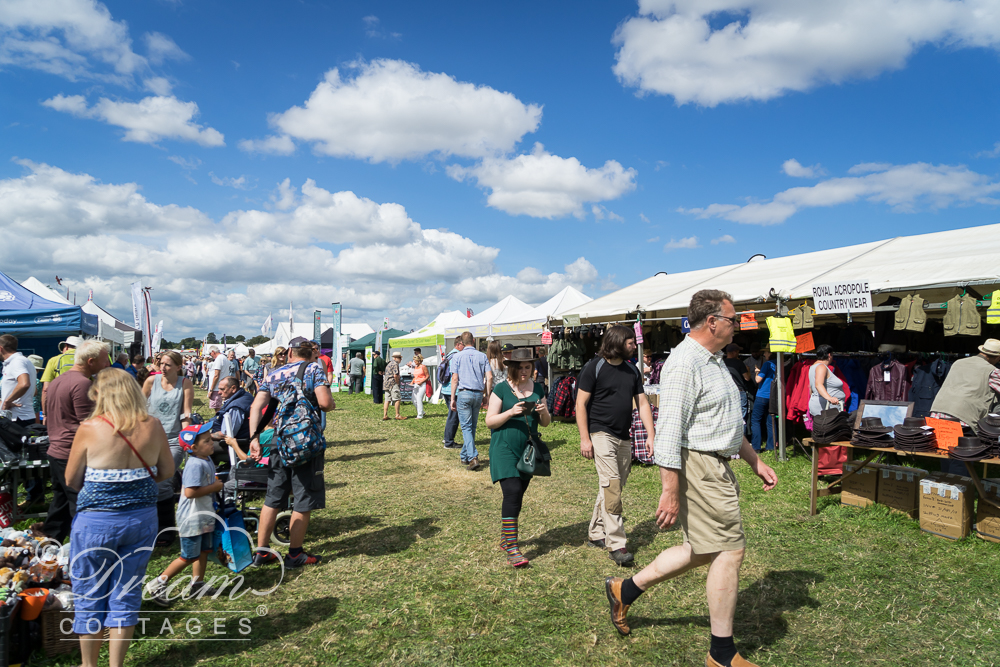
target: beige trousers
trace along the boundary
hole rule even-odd
[[[589,540],[605,540],[606,546],[609,550],[618,550],[626,547],[626,537],[622,515],[622,506],[621,495],[630,471],[632,458],[631,440],[618,438],[604,432],[589,433],[594,449],[594,459],[599,481],[599,488],[589,528]]]

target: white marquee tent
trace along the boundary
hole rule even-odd
[[[515,320],[532,310],[531,306],[511,295],[492,306],[455,326],[446,327],[445,338],[453,338],[468,330],[477,338],[490,336],[496,322]]]
[[[491,335],[515,346],[526,346],[539,344],[539,337],[549,317],[561,312],[570,311],[592,301],[590,297],[572,287],[568,286],[552,297],[534,308],[508,316],[493,322],[491,328]]]
[[[275,346],[286,346],[291,339],[300,336],[310,340],[313,340],[314,328],[312,322],[294,323],[294,329],[290,331],[288,322],[279,322],[274,336],[272,340]],[[375,332],[367,323],[341,323],[341,333],[348,335],[353,341]],[[323,323],[321,332],[324,333],[332,328],[331,324]]]
[[[660,274],[580,306],[569,307],[556,314],[557,318],[574,313],[589,322],[610,321],[636,311],[663,315],[684,313],[693,293],[701,289],[719,289],[731,293],[743,311],[748,304],[773,302],[772,289],[786,299],[812,298],[812,285],[844,281],[867,281],[873,294],[921,290],[923,297],[930,299],[934,290],[963,286],[1000,284],[1000,224],[985,226],[895,238],[840,248],[667,275]],[[877,306],[883,299],[872,297]]]

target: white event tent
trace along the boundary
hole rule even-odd
[[[290,330],[288,322],[279,322],[272,342],[276,346],[286,346],[292,338],[301,337],[312,340],[314,333],[314,327],[312,322],[294,323],[294,329]],[[349,336],[353,341],[375,332],[367,323],[341,323],[341,333]],[[321,332],[325,333],[332,328],[331,324],[323,323]],[[273,346],[269,352],[263,352],[260,348],[264,346],[258,346],[254,348],[260,353],[268,353],[273,352]]]
[[[491,336],[495,323],[505,321],[519,319],[534,308],[511,295],[493,305],[456,326],[446,327],[445,338],[452,339],[465,331],[470,331],[477,339]]]
[[[540,344],[539,338],[548,319],[557,313],[571,311],[593,300],[589,297],[573,287],[567,286],[547,301],[526,311],[508,316],[493,322],[491,328],[492,336],[516,346],[528,346]]]
[[[81,308],[85,312],[98,317],[98,331],[97,338],[122,346],[132,344],[137,330],[130,326],[125,324],[96,304],[92,300],[88,300]],[[21,283],[21,285],[38,296],[51,301],[68,305],[72,305],[70,301],[32,276]]]
[[[894,238],[839,248],[770,259],[757,259],[744,263],[672,274],[660,274],[580,306],[570,306],[556,314],[557,321],[566,315],[578,315],[582,322],[605,322],[623,319],[626,314],[643,312],[644,319],[684,315],[692,294],[702,289],[718,289],[731,293],[739,311],[755,310],[754,304],[760,304],[761,309],[773,308],[776,293],[785,301],[812,298],[812,285],[845,281],[868,281],[876,307],[892,293],[919,291],[926,300],[945,300],[953,296],[955,287],[1000,284],[1000,223],[978,227]]]

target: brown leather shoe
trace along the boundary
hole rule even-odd
[[[621,635],[625,636],[630,634],[630,627],[628,626],[626,616],[630,605],[625,605],[621,599],[621,587],[623,582],[622,578],[614,577],[610,577],[605,580],[606,595],[610,605],[611,620],[615,628]]]
[[[757,667],[759,666],[746,660],[738,653],[734,657],[731,662],[732,667]],[[707,654],[706,659],[706,667],[724,667],[712,658],[710,654]]]
[[[469,471],[474,471],[480,469],[480,464],[477,456],[469,461],[468,468]]]

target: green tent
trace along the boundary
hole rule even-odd
[[[353,342],[348,346],[349,358],[353,358],[357,352],[364,352],[366,347],[374,347],[377,333],[372,333]],[[381,353],[383,358],[386,358],[389,345],[388,343],[389,339],[408,334],[410,332],[396,329],[389,329],[382,332],[382,348]]]

